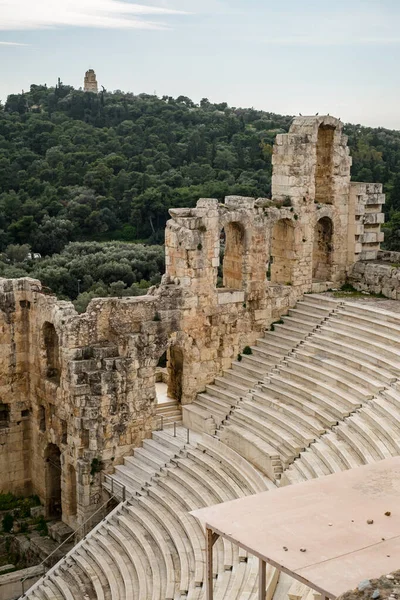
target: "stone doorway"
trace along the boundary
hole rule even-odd
[[[293,282],[293,271],[295,251],[294,252],[295,240],[295,229],[291,220],[287,219],[282,219],[275,224],[272,233],[270,259],[270,263],[267,272],[267,276],[272,284],[291,285]]]
[[[73,465],[69,464],[67,472],[68,472],[68,516],[76,516],[77,512],[77,488],[76,475],[76,471]]]
[[[314,229],[313,256],[313,266],[312,277],[314,282],[325,282],[331,280],[332,262],[332,248],[333,226],[331,219],[328,217],[322,217],[317,223]]]
[[[61,491],[61,453],[59,448],[54,444],[48,444],[45,454],[45,503],[47,516],[53,518],[61,518],[62,514]]]
[[[156,370],[156,388],[157,404],[161,404],[174,401],[180,404],[182,395],[183,352],[180,347],[173,345],[163,353],[158,362]]]
[[[218,278],[217,287],[238,290],[243,289],[243,266],[244,244],[245,232],[243,226],[237,222],[233,222],[228,224],[220,231],[220,266],[218,270]]]

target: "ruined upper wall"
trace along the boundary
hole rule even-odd
[[[337,205],[342,204],[347,206],[349,193],[351,160],[347,143],[347,137],[343,133],[343,124],[336,118],[329,116],[316,116],[312,117],[296,117],[293,121],[288,134],[278,134],[276,138],[272,160],[273,167],[272,186],[272,197],[280,200],[289,196],[297,208],[320,199],[318,184],[324,186],[327,180],[331,189],[324,200],[327,203]]]

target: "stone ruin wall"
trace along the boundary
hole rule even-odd
[[[101,499],[100,467],[108,472],[157,428],[155,374],[159,357],[169,348],[170,387],[181,404],[190,403],[247,345],[251,345],[273,321],[278,319],[305,293],[342,284],[356,261],[379,251],[382,196],[380,185],[350,183],[350,158],[341,122],[331,117],[295,118],[289,134],[277,136],[273,157],[272,200],[228,196],[223,204],[214,199],[200,199],[194,209],[171,209],[165,235],[166,272],[160,284],[143,297],[93,299],[83,315],[78,315],[71,304],[46,295],[39,282],[31,279],[0,280],[1,371],[0,420],[0,490],[26,494],[38,493],[49,514],[56,509],[53,498],[61,493],[62,519],[75,529],[95,511]],[[225,234],[223,265],[220,265],[221,231]],[[218,267],[223,267],[223,280],[218,288]]]

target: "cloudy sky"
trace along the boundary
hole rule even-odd
[[[56,84],[57,78],[76,87],[82,86],[84,72],[90,67],[96,70],[99,82],[109,90],[120,89],[127,91],[188,96],[197,101],[206,96],[213,101],[226,101],[233,106],[250,106],[285,114],[301,114],[329,113],[351,122],[400,129],[399,95],[400,29],[400,1],[396,0],[141,0],[136,4],[128,0],[0,0],[0,99],[5,100],[7,94],[29,89],[31,83]]]

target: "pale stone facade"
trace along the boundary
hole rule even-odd
[[[382,196],[379,184],[350,184],[350,159],[341,122],[331,117],[296,117],[288,135],[278,135],[273,156],[272,200],[228,196],[223,205],[214,199],[199,199],[196,208],[171,210],[166,229],[166,272],[159,287],[151,289],[147,296],[121,299],[111,298],[93,300],[84,315],[78,315],[71,304],[44,294],[39,282],[30,279],[0,280],[0,297],[2,340],[0,367],[3,373],[0,407],[0,453],[1,491],[39,494],[50,514],[62,511],[62,518],[73,527],[85,520],[97,507],[101,494],[100,469],[111,470],[157,426],[155,384],[157,362],[168,348],[169,394],[183,404],[188,404],[250,344],[305,293],[339,285],[359,258],[375,258],[379,250]],[[222,267],[222,281],[218,281],[218,269]],[[221,249],[225,249],[222,266],[220,263]]]
[[[95,72],[93,69],[89,69],[85,74],[84,81],[84,90],[85,92],[89,92],[98,93],[98,85]]]

